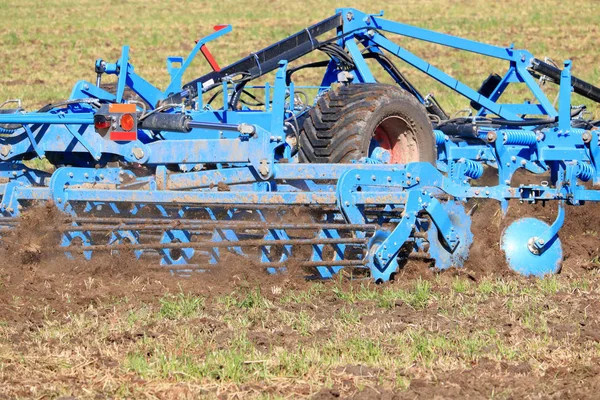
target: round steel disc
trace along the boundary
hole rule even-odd
[[[536,276],[541,277],[548,274],[554,274],[559,272],[561,267],[563,256],[560,239],[556,237],[549,243],[544,252],[538,255],[534,254],[528,247],[528,243],[531,238],[541,234],[550,226],[539,219],[531,218],[523,218],[512,223],[503,233],[501,241],[501,248],[505,252],[506,258],[510,268],[516,272],[525,276]]]

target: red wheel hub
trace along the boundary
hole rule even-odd
[[[379,124],[375,130],[373,137],[380,147],[390,152],[391,156],[390,163],[397,164],[401,164],[419,161],[419,154],[417,145],[414,137],[414,133],[407,122],[399,117],[393,116],[385,119]]]

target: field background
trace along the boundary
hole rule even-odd
[[[307,283],[293,276],[268,278],[252,274],[244,261],[232,260],[233,269],[214,280],[196,279],[181,281],[151,272],[127,258],[107,257],[88,267],[44,254],[40,262],[23,261],[13,245],[0,251],[0,398],[303,398],[460,398],[595,398],[600,388],[600,295],[598,267],[598,208],[590,210],[589,226],[565,228],[565,240],[593,242],[591,249],[567,256],[584,260],[556,277],[539,280],[521,279],[482,261],[480,270],[435,275],[425,268],[407,271],[396,283],[377,287],[364,282]],[[196,39],[209,33],[213,24],[232,23],[234,31],[210,47],[222,66],[331,15],[341,3],[310,0],[293,2],[273,1],[62,1],[0,0],[0,99],[21,98],[30,109],[67,97],[73,84],[80,78],[94,82],[93,61],[100,57],[114,63],[123,44],[131,45],[132,62],[140,74],[162,88],[168,81],[164,58],[170,55],[186,55]],[[541,58],[548,56],[558,62],[568,58],[574,60],[574,74],[599,85],[600,2],[594,0],[542,1],[423,0],[419,1],[370,1],[364,9],[373,13],[385,8],[387,18],[499,45],[514,43]],[[491,70],[501,71],[502,64],[406,40],[400,43],[476,88]],[[449,110],[458,111],[466,105],[459,98],[407,70],[408,75],[423,92],[434,91]],[[29,220],[29,241],[37,226],[48,223],[47,217]],[[207,71],[200,57],[191,72],[192,76]],[[485,215],[486,223],[497,224],[497,212]],[[307,82],[317,76],[306,74]]]
[[[108,2],[92,1],[4,1],[0,2],[2,21],[0,28],[0,98],[22,98],[26,107],[33,108],[67,97],[73,84],[81,78],[95,83],[94,62],[97,57],[112,62],[118,59],[122,44],[130,44],[132,62],[140,74],[159,87],[165,88],[169,80],[164,61],[167,56],[178,55],[186,56],[197,38],[207,35],[214,24],[229,23],[235,27],[232,33],[209,46],[222,66],[230,63],[333,14],[336,7],[348,6],[342,2],[327,2],[314,0],[295,2],[251,0],[243,1],[135,1],[117,0]],[[598,42],[600,3],[592,0],[576,0],[567,2],[555,0],[535,1],[504,0],[500,2],[477,0],[425,0],[421,1],[371,1],[365,11],[375,13],[383,9],[387,18],[447,33],[502,46],[514,43],[516,47],[528,49],[539,58],[550,57],[560,65],[565,58],[574,60],[574,74],[597,85],[600,81]],[[477,88],[490,72],[503,72],[506,66],[496,61],[449,49],[401,38],[401,44],[452,75]],[[433,92],[452,113],[467,106],[465,101],[409,69],[403,69],[423,93]],[[188,77],[193,78],[208,70],[201,55],[189,71]],[[319,77],[316,72],[303,75],[306,81],[314,84]],[[522,101],[527,95],[518,91],[515,98]]]

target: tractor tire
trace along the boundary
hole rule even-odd
[[[337,87],[324,94],[310,111],[304,122],[299,137],[298,155],[300,163],[348,163],[368,156],[374,144],[391,152],[391,163],[428,162],[434,164],[436,160],[436,148],[432,126],[424,106],[411,94],[396,86],[381,84],[353,84]]]

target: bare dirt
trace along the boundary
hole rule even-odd
[[[269,276],[256,265],[241,257],[229,254],[224,267],[185,279],[170,276],[166,271],[152,268],[128,254],[106,254],[86,263],[80,259],[69,260],[56,250],[59,236],[55,228],[65,220],[52,206],[41,206],[27,213],[13,233],[2,239],[0,274],[0,321],[11,329],[12,334],[0,344],[27,353],[28,338],[51,324],[69,320],[73,316],[95,306],[99,311],[95,318],[129,312],[145,305],[156,305],[165,294],[183,293],[207,298],[204,315],[186,323],[211,333],[219,348],[227,348],[238,333],[224,319],[222,304],[217,301],[220,296],[247,294],[256,290],[280,312],[292,315],[306,313],[317,327],[307,335],[292,326],[265,321],[250,325],[245,333],[250,343],[260,352],[268,355],[274,348],[297,352],[333,335],[334,329],[326,323],[337,318],[350,305],[335,294],[336,290],[359,291],[366,282],[335,281],[322,283],[322,294],[306,303],[281,303],[281,293],[308,293],[315,285],[302,279],[303,272],[292,263],[287,275]],[[561,234],[565,256],[561,277],[564,288],[581,278],[591,282],[587,293],[566,288],[543,298],[540,310],[545,316],[543,337],[549,341],[547,355],[535,360],[488,358],[487,353],[469,362],[424,368],[415,365],[404,368],[398,377],[407,385],[397,388],[383,367],[374,364],[349,362],[331,369],[328,381],[313,384],[292,383],[289,390],[273,382],[235,385],[235,391],[228,385],[221,395],[209,389],[209,397],[234,398],[231,393],[289,395],[319,399],[348,398],[377,399],[432,398],[522,398],[593,398],[600,385],[599,353],[590,358],[589,349],[600,344],[600,299],[594,289],[600,281],[597,274],[599,250],[600,204],[568,208],[566,222]],[[356,301],[350,307],[360,315],[358,325],[367,331],[379,325],[396,333],[417,327],[431,333],[449,334],[459,329],[469,332],[482,332],[493,327],[503,339],[519,344],[527,342],[530,332],[521,326],[527,311],[506,311],[506,302],[519,298],[517,294],[480,301],[473,315],[460,321],[441,312],[443,299],[455,292],[450,287],[460,278],[477,285],[487,279],[500,279],[517,282],[516,288],[535,286],[537,281],[515,275],[506,266],[498,242],[503,229],[516,218],[536,216],[551,224],[556,215],[556,206],[512,204],[504,218],[496,202],[482,202],[474,206],[473,229],[475,240],[466,268],[439,273],[418,262],[411,262],[397,275],[396,282],[382,285],[377,290],[411,290],[419,279],[431,281],[436,295],[424,309],[418,309],[398,299],[391,308],[379,310],[373,301]],[[130,349],[148,338],[154,340],[175,335],[176,328],[161,330],[150,325],[140,330],[111,334],[105,338],[107,345]],[[195,397],[197,393],[188,388],[179,390],[178,381],[168,378],[156,393],[159,398]],[[12,363],[3,373],[11,396],[32,397],[19,375],[11,374]],[[95,363],[98,370],[117,377],[123,373],[124,363],[116,357],[97,356]],[[121,397],[94,384],[86,388],[102,397]],[[54,387],[55,379],[51,373],[40,384],[42,389]],[[130,384],[144,378],[128,372],[125,376]],[[572,356],[552,362],[560,351],[572,352]],[[83,389],[73,391],[76,397],[88,397]],[[460,360],[467,356],[450,353],[444,356]],[[87,386],[78,378],[72,385],[83,388]],[[77,344],[86,347],[84,337]],[[114,300],[127,298],[123,305]],[[52,398],[52,389],[43,392]]]

